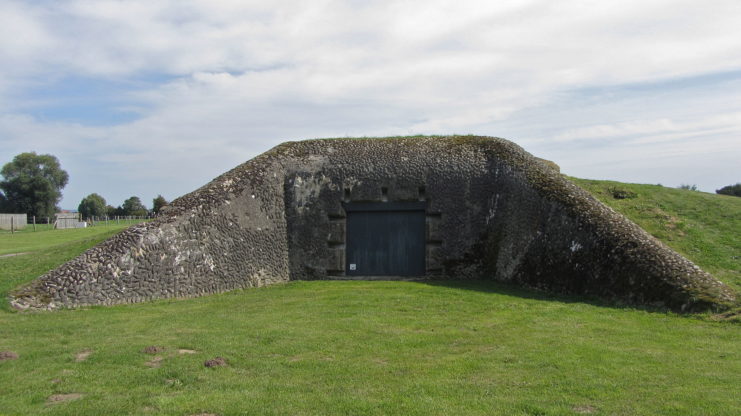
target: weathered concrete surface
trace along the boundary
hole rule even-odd
[[[456,136],[379,139],[330,139],[285,143],[222,175],[205,186],[174,201],[160,219],[128,229],[14,293],[11,302],[18,308],[52,308],[82,305],[127,303],[166,297],[189,297],[298,279],[344,278],[345,213],[342,202],[427,201],[426,278],[492,278],[556,292],[587,294],[629,303],[662,305],[677,310],[720,308],[735,301],[736,293],[561,176],[550,164],[535,158],[507,140],[486,137]]]

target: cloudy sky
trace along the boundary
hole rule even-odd
[[[556,161],[568,175],[673,186],[695,184],[708,193],[741,179],[741,1],[714,0],[710,2],[674,0],[566,1],[279,1],[184,0],[162,1],[24,1],[0,0],[0,164],[25,151],[55,154],[71,176],[61,206],[75,209],[83,196],[97,191],[115,206],[131,195],[139,195],[148,207],[158,193],[170,200],[203,185],[219,174],[284,141],[323,137],[380,136],[419,134],[480,134],[509,138],[537,156]]]

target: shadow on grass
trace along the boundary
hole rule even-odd
[[[567,304],[586,304],[602,308],[643,311],[648,313],[665,314],[671,314],[675,316],[707,321],[728,323],[737,325],[741,323],[741,307],[733,307],[729,310],[718,313],[709,312],[679,313],[668,308],[648,305],[630,304],[618,301],[612,301],[594,296],[564,294],[552,292],[541,291],[516,285],[512,283],[507,283],[481,279],[482,280],[420,280],[419,283],[434,286],[506,295],[521,298],[541,301],[556,302]]]
[[[709,313],[695,314],[687,314],[675,313],[668,308],[647,305],[629,304],[617,301],[611,301],[594,296],[566,294],[542,291],[524,287],[509,283],[481,279],[479,280],[422,280],[418,282],[426,285],[489,293],[494,293],[532,300],[564,303],[565,304],[586,304],[603,308],[634,310],[663,314],[670,313],[678,316],[697,317],[707,317]]]

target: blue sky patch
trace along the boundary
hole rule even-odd
[[[18,100],[26,113],[41,121],[51,122],[55,121],[75,123],[92,126],[110,126],[129,122],[140,118],[151,106],[134,93],[150,90],[175,78],[170,76],[158,75],[148,75],[125,79],[114,79],[79,77],[73,76],[38,84],[24,91],[22,97]]]

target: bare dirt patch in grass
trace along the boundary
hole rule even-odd
[[[0,351],[0,361],[13,360],[15,360],[19,358],[19,357],[15,352],[11,351]]]
[[[145,362],[145,365],[152,368],[157,368],[161,366],[161,362],[162,362],[164,358],[160,356],[155,356],[149,361]]]
[[[151,345],[153,346],[148,346],[143,349],[142,352],[148,354],[156,354],[165,351],[165,347]]]
[[[75,357],[75,362],[82,362],[86,360],[92,353],[92,349],[84,349],[76,354]]]
[[[182,380],[175,378],[168,378],[170,379],[165,379],[165,384],[169,386],[180,386],[183,384]]]
[[[204,362],[204,366],[211,368],[220,367],[224,367],[228,365],[226,359],[225,359],[221,357],[216,357],[216,358],[208,360]]]
[[[48,404],[52,404],[75,400],[82,398],[84,394],[78,393],[70,393],[66,394],[56,394],[48,397],[47,402]]]
[[[19,256],[23,255],[30,254],[30,252],[22,252],[20,253],[13,253],[0,255],[0,258],[12,257]]]
[[[591,414],[596,412],[598,410],[594,407],[589,405],[585,405],[581,406],[576,406],[572,408],[573,411],[579,414]]]

